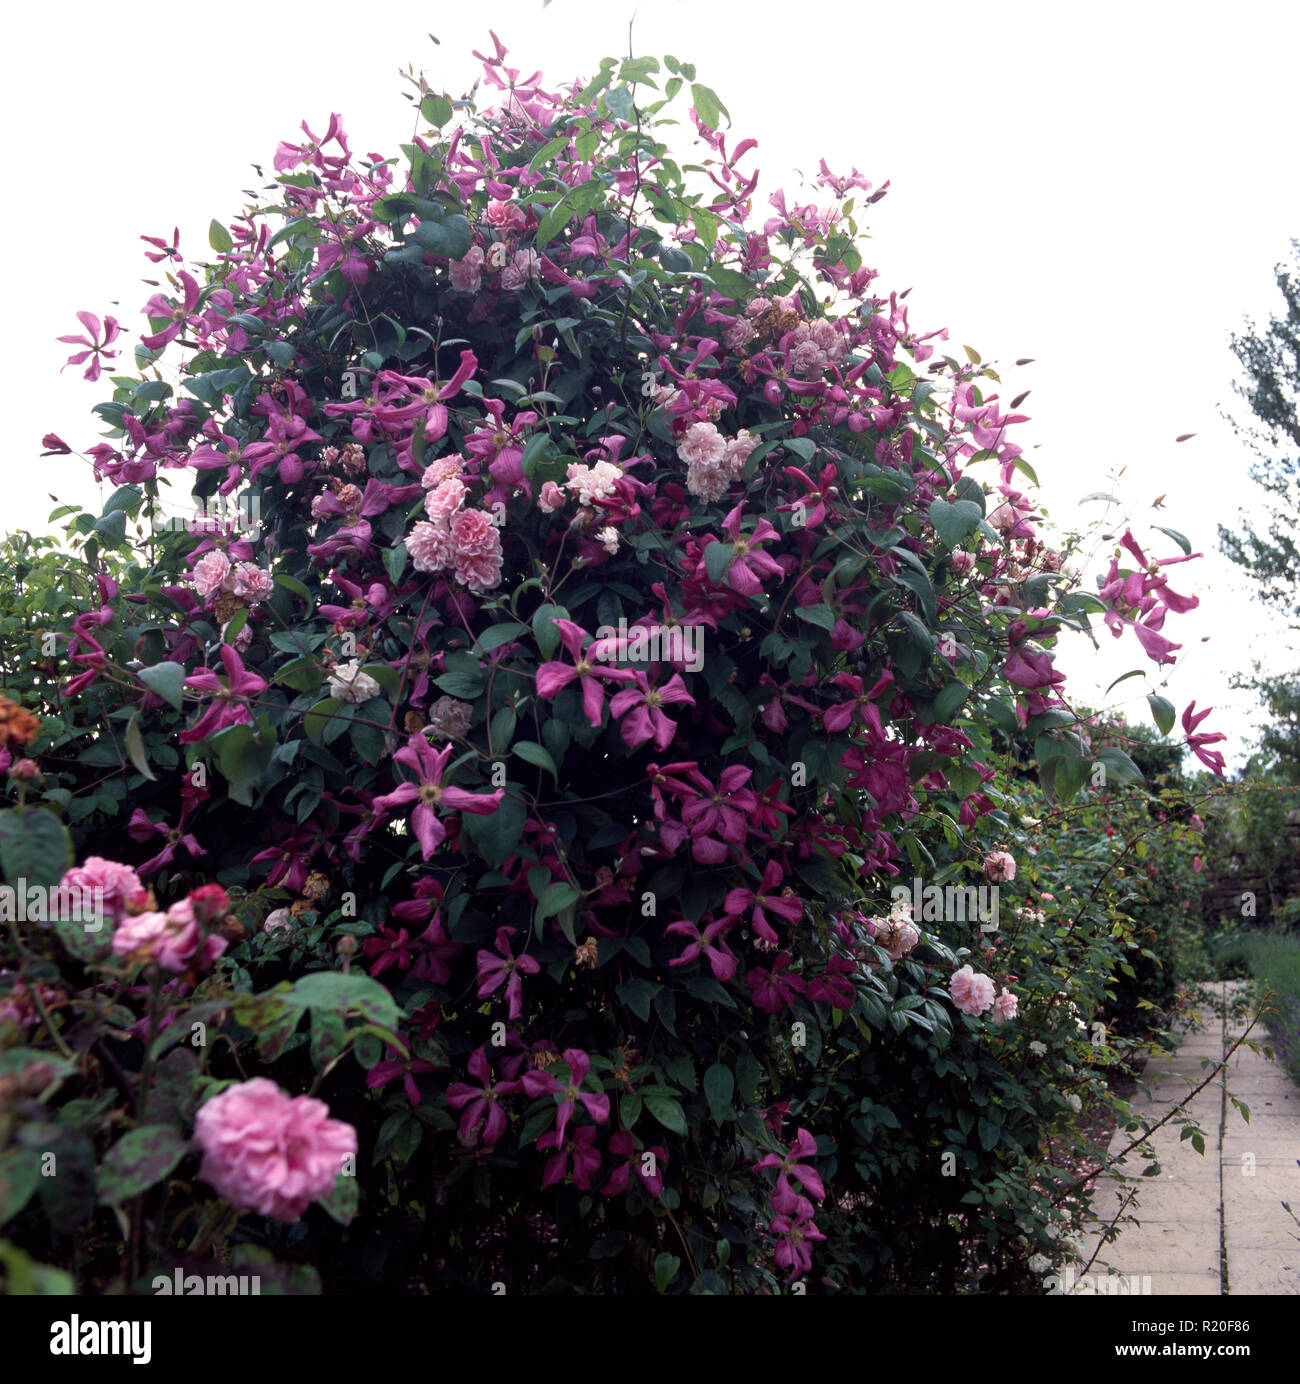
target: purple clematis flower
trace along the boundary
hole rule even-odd
[[[411,815],[411,826],[420,843],[423,859],[427,860],[446,837],[446,831],[434,808],[485,815],[495,812],[505,794],[503,789],[477,794],[443,783],[442,776],[454,748],[450,743],[436,751],[423,733],[415,732],[406,745],[395,753],[394,759],[415,771],[418,779],[401,783],[393,792],[375,799],[372,805],[376,812],[384,812],[413,801],[417,803]]]
[[[205,669],[187,678],[186,685],[212,695],[212,701],[198,722],[179,736],[180,743],[191,743],[206,739],[229,726],[249,723],[252,719],[247,705],[235,699],[248,697],[266,690],[266,681],[245,669],[238,653],[233,646],[222,644],[220,654],[227,676],[225,683],[213,671]]]

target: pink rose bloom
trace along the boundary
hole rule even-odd
[[[502,269],[500,282],[503,290],[509,292],[519,292],[529,280],[536,280],[540,275],[540,260],[535,250],[527,249],[516,251],[510,262]]]
[[[454,571],[456,579],[476,595],[481,595],[498,585],[501,577],[502,553],[499,530],[491,523],[491,516],[483,510],[467,510],[457,514],[451,524],[451,539],[454,551]]]
[[[434,461],[427,466],[421,476],[421,484],[426,490],[435,488],[445,481],[454,478],[459,479],[465,470],[465,460],[459,453],[451,453]]]
[[[246,650],[253,640],[253,631],[251,626],[245,623],[239,630],[233,641],[233,647],[239,652]],[[221,627],[223,643],[225,641],[225,633],[230,622],[226,621]]]
[[[791,360],[795,373],[805,378],[821,373],[825,368],[827,361],[826,354],[815,341],[805,340],[794,347],[791,353]]]
[[[993,1006],[993,1011],[990,1017],[994,1023],[999,1023],[1013,1019],[1018,1015],[1018,997],[1008,989],[1003,988]]]
[[[115,931],[112,944],[115,955],[133,956],[140,961],[154,961],[168,971],[179,973],[191,967],[202,968],[210,965],[225,951],[227,944],[224,938],[212,935],[201,941],[199,924],[188,898],[179,902],[166,912],[147,912],[122,919]]]
[[[953,551],[950,561],[955,574],[962,575],[971,570],[975,563],[975,558],[973,554],[964,550]]]
[[[727,490],[730,484],[729,475],[717,465],[690,465],[687,470],[686,479],[686,486],[689,493],[708,502],[717,502]]]
[[[876,922],[874,932],[874,940],[893,961],[897,961],[912,951],[920,940],[920,933],[913,923],[904,919],[892,918]]]
[[[577,495],[580,505],[592,506],[597,499],[615,495],[615,482],[622,478],[623,472],[620,467],[607,461],[599,461],[591,468],[580,462],[568,465],[565,487]]]
[[[449,265],[451,284],[454,291],[468,293],[476,293],[480,290],[484,251],[481,246],[473,245],[461,260],[451,260]]]
[[[770,308],[771,304],[766,298],[759,296],[750,300],[745,309],[747,317],[757,317]]]
[[[218,549],[213,549],[198,560],[193,571],[193,579],[198,594],[205,599],[220,591],[224,586],[231,567],[230,562],[225,553]]]
[[[677,446],[678,457],[690,467],[719,468],[725,456],[727,444],[725,439],[711,421],[692,423]]]
[[[200,1107],[195,1120],[195,1143],[203,1156],[198,1175],[238,1210],[251,1210],[285,1223],[298,1220],[312,1202],[332,1191],[346,1158],[357,1154],[357,1131],[350,1125],[330,1118],[326,1104],[306,1096],[291,1097],[269,1079],[258,1077],[227,1089]]]
[[[738,349],[754,337],[754,330],[750,322],[743,318],[738,317],[731,320],[725,327],[723,331],[723,341],[728,348],[734,350]]]
[[[1014,880],[1016,872],[1016,864],[1014,859],[1007,851],[994,851],[986,855],[984,862],[984,870],[987,878],[994,883]]]
[[[455,477],[442,481],[425,495],[425,507],[430,519],[436,521],[449,522],[454,514],[462,508],[467,494],[467,489],[463,482]]]
[[[950,993],[957,1008],[964,1013],[977,1018],[994,1004],[994,982],[987,975],[975,973],[970,965],[965,965],[954,974],[950,982]]]
[[[312,498],[310,509],[311,517],[318,520],[326,518],[331,511],[328,505],[328,495],[326,491]]]
[[[452,564],[454,551],[450,530],[444,525],[421,521],[416,523],[403,542],[411,556],[415,570],[422,572],[436,572],[444,570]]]
[[[724,466],[731,480],[738,479],[742,476],[745,464],[761,440],[746,429],[740,429],[735,438],[726,443]]]
[[[537,503],[539,509],[548,514],[556,513],[563,508],[566,498],[563,491],[555,481],[547,481],[542,484]]]
[[[128,899],[143,889],[139,876],[131,867],[99,857],[93,856],[87,858],[83,865],[74,867],[66,872],[61,879],[59,889],[90,890],[101,889],[105,912],[115,923],[123,916]]]
[[[274,583],[272,575],[264,569],[251,562],[242,562],[233,567],[232,580],[234,593],[256,604],[269,597],[274,589]]]
[[[491,199],[488,204],[483,219],[490,225],[496,228],[522,229],[527,220],[525,212],[517,203],[511,200]]]

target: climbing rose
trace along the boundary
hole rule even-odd
[[[419,521],[404,540],[406,548],[410,552],[415,570],[422,572],[439,572],[452,564],[454,550],[451,533],[445,525]]]
[[[351,1125],[330,1118],[325,1103],[305,1096],[291,1097],[270,1080],[259,1077],[229,1088],[206,1103],[197,1113],[194,1140],[203,1157],[198,1176],[215,1188],[235,1209],[255,1211],[285,1223],[298,1220],[311,1202],[331,1192],[346,1156],[357,1154],[357,1132]]]
[[[450,261],[450,276],[452,289],[457,292],[476,293],[480,289],[484,252],[482,247],[475,245],[470,248],[462,259]]]
[[[1014,880],[1016,872],[1016,864],[1014,859],[1007,851],[994,851],[985,856],[984,867],[987,878],[994,883]]]
[[[714,424],[709,422],[697,422],[690,425],[677,447],[678,457],[690,467],[716,468],[720,466],[726,454],[727,443]]]
[[[205,599],[222,589],[230,571],[231,564],[224,552],[214,549],[203,556],[195,565],[193,572],[193,580],[199,595]]]
[[[480,595],[498,585],[501,578],[502,554],[499,530],[492,524],[490,515],[483,510],[469,510],[457,513],[451,523],[451,537],[454,555],[454,573],[457,580],[475,594]]]
[[[977,1018],[994,1004],[994,984],[990,977],[974,972],[971,966],[965,965],[954,974],[950,983],[950,993],[956,1006],[962,1012]]]
[[[371,676],[361,671],[359,661],[354,659],[346,663],[338,664],[328,678],[330,695],[335,698],[358,705],[380,695],[382,691],[380,684]]]
[[[254,604],[261,602],[270,596],[274,588],[274,581],[271,573],[253,563],[243,562],[235,566],[231,575],[234,593]]]
[[[113,953],[130,957],[140,962],[154,961],[168,971],[179,973],[191,968],[207,967],[225,952],[227,941],[213,934],[203,939],[191,902],[187,899],[174,904],[166,913],[150,911],[125,918],[116,928],[112,942]]]
[[[115,922],[125,914],[127,900],[142,889],[142,883],[136,871],[130,867],[98,856],[91,856],[80,866],[75,866],[64,874],[60,882],[60,893],[64,890],[90,891],[101,890],[105,909]]]
[[[1018,997],[1008,989],[1003,988],[993,1006],[993,1011],[990,1017],[994,1023],[1001,1023],[1015,1018],[1018,1012]]]
[[[467,491],[464,483],[457,478],[449,478],[441,482],[427,493],[425,499],[425,508],[430,520],[449,522],[455,513],[463,507]]]

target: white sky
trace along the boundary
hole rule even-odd
[[[1069,528],[1084,492],[1108,489],[1107,472],[1127,466],[1119,491],[1138,521],[1154,518],[1186,533],[1206,559],[1177,568],[1175,588],[1199,593],[1203,607],[1166,625],[1186,648],[1164,691],[1182,709],[1190,699],[1219,708],[1203,728],[1227,730],[1234,762],[1257,716],[1252,695],[1230,691],[1227,678],[1261,656],[1287,669],[1283,636],[1216,548],[1216,527],[1249,498],[1248,455],[1218,411],[1236,401],[1228,333],[1280,306],[1271,271],[1300,232],[1300,185],[1291,151],[1300,5],[1245,0],[1235,5],[1129,3],[1055,4],[934,0],[922,7],[827,0],[798,25],[778,6],[724,7],[683,0],[493,0],[491,7],[380,6],[324,0],[309,7],[127,7],[78,1],[18,10],[5,22],[12,65],[0,99],[19,188],[1,228],[10,326],[0,348],[9,389],[9,471],[0,529],[45,530],[50,493],[93,506],[97,490],[78,458],[38,458],[40,436],[51,429],[82,449],[98,439],[89,408],[108,392],[60,368],[69,349],[53,338],[80,330],[74,311],[111,312],[136,334],[153,272],[137,236],[181,234],[181,247],[203,257],[209,218],[231,219],[280,139],[339,110],[354,150],[395,154],[412,127],[397,68],[423,66],[433,86],[460,96],[480,72],[470,49],[491,52],[487,17],[525,76],[539,67],[553,86],[626,52],[631,15],[635,52],[689,60],[730,109],[736,136],[755,136],[763,197],[824,157],[836,173],[856,167],[890,193],[871,210],[867,262],[880,271],[877,289],[910,288],[911,323],[921,331],[947,326],[953,347],[968,343],[1003,368],[1003,402],[1032,387],[1017,439],[1038,471],[1053,519]],[[1105,633],[1102,658],[1083,640],[1059,654],[1076,696],[1087,699],[1131,667],[1161,675],[1130,637],[1114,644]],[[1133,717],[1145,716],[1144,685],[1134,678],[1115,691]],[[1162,515],[1147,507],[1166,491]],[[1158,536],[1161,557],[1178,551]]]

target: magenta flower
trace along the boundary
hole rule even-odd
[[[756,1169],[778,1168],[777,1191],[781,1194],[783,1187],[788,1189],[788,1177],[794,1176],[810,1195],[818,1200],[824,1200],[826,1193],[821,1178],[814,1168],[804,1160],[817,1156],[816,1138],[807,1130],[801,1127],[797,1131],[795,1141],[784,1154],[768,1153],[754,1165]]]
[[[669,719],[661,708],[666,704],[695,704],[679,674],[675,674],[661,687],[652,686],[643,673],[635,673],[636,686],[615,693],[610,702],[610,713],[613,718],[623,718],[620,730],[625,743],[633,750],[652,738],[658,751],[666,750],[676,734],[677,723]]]
[[[1217,775],[1222,776],[1226,764],[1222,752],[1205,750],[1204,746],[1225,741],[1227,737],[1224,733],[1194,733],[1197,727],[1212,712],[1213,708],[1208,708],[1194,716],[1195,700],[1185,708],[1181,719],[1184,730],[1188,738],[1187,743],[1196,757]]]
[[[404,389],[413,396],[408,403],[401,405],[384,402],[373,409],[373,418],[386,425],[406,424],[424,414],[424,436],[427,442],[438,441],[446,435],[449,419],[445,401],[456,396],[479,367],[473,351],[463,350],[460,357],[460,364],[449,382],[440,382],[421,377],[409,377],[387,370],[381,372],[378,378],[379,383]]]
[[[726,915],[737,917],[753,909],[751,924],[756,934],[772,947],[778,945],[780,939],[768,921],[767,914],[771,913],[792,925],[802,917],[802,903],[796,898],[778,895],[774,892],[784,879],[784,872],[778,861],[770,860],[765,869],[759,891],[739,887],[730,891],[723,902]]]
[[[479,988],[476,996],[481,999],[486,998],[505,982],[509,1019],[516,1019],[522,1014],[522,983],[519,972],[532,975],[540,972],[540,965],[535,959],[525,954],[517,958],[512,955],[509,939],[515,932],[514,927],[499,927],[494,945],[499,956],[494,957],[490,951],[480,949],[477,955],[477,965]]]
[[[213,671],[205,669],[185,679],[187,686],[212,695],[212,701],[198,722],[179,736],[180,743],[191,743],[209,738],[220,730],[236,724],[248,724],[252,719],[248,708],[241,699],[253,696],[265,690],[268,685],[262,678],[245,670],[241,658],[233,646],[222,644],[220,654],[227,675],[225,683]]]
[[[715,978],[724,983],[734,976],[738,966],[738,958],[728,950],[724,943],[713,944],[718,937],[725,934],[735,919],[723,918],[707,925],[702,932],[697,924],[687,920],[680,920],[667,926],[665,932],[683,934],[693,939],[680,956],[669,961],[671,966],[682,966],[696,960],[702,955],[707,957]]]
[[[436,1070],[435,1064],[420,1058],[403,1059],[398,1056],[395,1049],[389,1044],[388,1049],[390,1057],[377,1063],[367,1074],[366,1083],[368,1089],[380,1089],[396,1077],[401,1077],[405,1092],[411,1105],[418,1106],[421,1101],[421,1095],[414,1075]]]
[[[574,1185],[583,1190],[590,1190],[592,1176],[600,1166],[600,1153],[593,1147],[596,1134],[594,1126],[583,1126],[573,1130],[567,1140],[556,1130],[539,1137],[537,1144],[538,1149],[554,1149],[558,1151],[547,1161],[542,1181],[544,1187],[563,1181],[567,1174],[569,1161],[572,1157]]]
[[[467,812],[477,815],[488,815],[496,810],[505,794],[503,788],[487,793],[474,793],[442,783],[442,776],[454,747],[449,743],[436,752],[423,732],[415,732],[406,746],[394,753],[394,759],[415,771],[418,779],[401,783],[392,793],[375,798],[372,805],[376,812],[386,812],[412,801],[417,802],[411,816],[411,826],[420,843],[423,859],[427,860],[447,836],[435,809]]]
[[[87,349],[70,356],[65,363],[63,370],[69,365],[80,365],[89,358],[90,363],[82,377],[92,382],[99,379],[101,372],[101,364],[117,356],[118,352],[106,349],[118,337],[120,330],[117,320],[111,316],[107,316],[102,324],[96,315],[86,311],[79,311],[75,314],[87,330],[88,336],[63,335],[57,338],[60,342],[83,346]]]
[[[144,307],[144,314],[153,319],[166,319],[167,325],[155,333],[141,337],[142,343],[151,350],[159,349],[180,335],[188,319],[198,306],[202,293],[198,284],[188,272],[181,270],[178,275],[184,291],[183,301],[179,304],[171,302],[157,294],[151,297]]]
[[[772,538],[780,538],[777,531],[766,519],[759,519],[752,532],[743,535],[739,530],[742,505],[737,504],[724,519],[722,527],[732,547],[733,554],[725,579],[732,590],[743,596],[750,597],[762,594],[762,580],[767,577],[783,575],[783,568],[775,559],[758,548],[758,544]]]
[[[558,1140],[562,1140],[577,1103],[581,1102],[594,1122],[603,1123],[609,1119],[610,1103],[608,1095],[589,1092],[581,1089],[590,1069],[590,1059],[583,1050],[573,1048],[564,1050],[562,1056],[570,1071],[569,1085],[564,1085],[548,1070],[535,1069],[525,1072],[521,1080],[525,1092],[534,1099],[546,1094],[555,1094],[558,1099],[559,1113],[555,1130]]]
[[[455,1109],[463,1109],[458,1135],[461,1145],[473,1148],[479,1141],[479,1132],[482,1128],[482,1143],[489,1148],[497,1143],[507,1128],[507,1118],[501,1102],[502,1097],[520,1090],[521,1084],[518,1080],[492,1082],[490,1066],[484,1048],[480,1047],[471,1056],[468,1063],[469,1073],[479,1082],[478,1086],[462,1083],[453,1083],[447,1089],[448,1103]]]
[[[663,1176],[661,1169],[666,1160],[665,1152],[662,1146],[654,1145],[637,1152],[634,1138],[630,1131],[621,1130],[610,1137],[608,1145],[610,1153],[624,1160],[615,1169],[600,1191],[606,1195],[616,1195],[626,1191],[630,1181],[631,1172],[635,1170],[646,1188],[656,1198],[662,1190]],[[646,1171],[646,1153],[653,1155],[653,1172]]]
[[[557,661],[544,662],[538,669],[536,676],[537,693],[541,698],[552,699],[576,678],[580,679],[584,710],[591,724],[597,728],[601,725],[604,707],[604,691],[600,679],[624,682],[633,682],[636,676],[632,670],[592,661],[583,655],[583,644],[588,635],[578,625],[568,619],[556,618],[554,622],[566,650],[574,660],[573,666]]]
[[[804,992],[805,984],[800,977],[781,974],[790,965],[792,958],[788,952],[780,952],[776,956],[770,969],[752,968],[746,975],[745,980],[751,991],[752,1001],[756,1007],[770,1014],[779,1013],[790,1005],[795,994]]]
[[[409,970],[413,959],[412,952],[413,944],[405,927],[396,932],[387,926],[379,926],[380,936],[367,939],[362,943],[362,951],[366,956],[375,959],[370,971],[371,976],[376,976],[396,964],[401,972]]]

